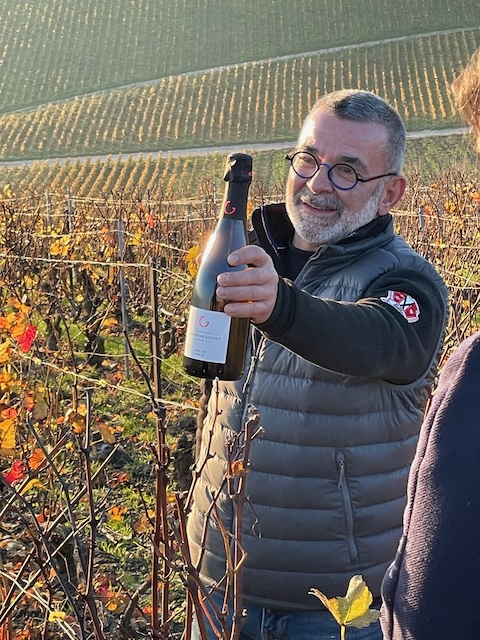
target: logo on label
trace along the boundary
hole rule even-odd
[[[231,206],[231,201],[229,200],[227,200],[225,204],[224,213],[227,215],[231,215],[236,211],[236,207],[235,206]]]
[[[384,302],[395,308],[407,321],[409,324],[418,321],[420,314],[420,310],[418,304],[415,299],[411,296],[402,292],[394,291],[388,291],[388,296],[379,298]]]
[[[204,315],[201,315],[198,320],[200,327],[204,328],[208,327],[210,323],[209,322]]]

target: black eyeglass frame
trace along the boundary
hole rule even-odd
[[[332,185],[339,190],[346,191],[353,189],[357,184],[359,182],[365,183],[377,179],[393,176],[397,176],[400,174],[391,172],[368,178],[363,178],[359,177],[357,171],[350,165],[346,163],[337,163],[333,165],[324,162],[320,163],[314,155],[307,151],[298,151],[286,155],[285,159],[289,161],[294,172],[300,177],[307,180],[312,179],[318,172],[322,166],[327,167],[327,176]],[[352,186],[344,187],[337,185],[330,175],[333,169],[339,166],[344,166],[349,168],[354,174],[356,179]],[[295,157],[300,154],[309,155],[316,162],[316,170],[309,176],[302,175],[294,168],[293,163]]]

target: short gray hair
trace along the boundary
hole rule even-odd
[[[401,172],[405,160],[406,137],[405,127],[399,114],[386,100],[372,92],[364,90],[345,89],[326,94],[318,99],[311,110],[310,115],[319,109],[343,119],[361,122],[369,122],[382,124],[388,129],[388,164],[387,171]]]

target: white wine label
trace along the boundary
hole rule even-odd
[[[186,333],[184,355],[189,358],[216,363],[225,364],[227,351],[231,319],[228,315],[222,312],[212,311],[198,308],[190,306],[189,316]]]

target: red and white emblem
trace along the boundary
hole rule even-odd
[[[415,299],[411,296],[402,292],[394,291],[388,291],[387,297],[381,297],[380,299],[393,307],[406,319],[409,324],[418,321],[420,314],[420,309]]]

